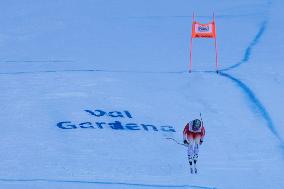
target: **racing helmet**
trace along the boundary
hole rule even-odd
[[[193,131],[197,131],[201,128],[201,124],[202,125],[200,120],[199,119],[195,119],[194,121],[193,119],[192,126]]]

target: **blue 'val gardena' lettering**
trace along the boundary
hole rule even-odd
[[[129,123],[123,124],[119,121],[108,122],[110,123],[96,121],[94,122],[86,121],[88,122],[75,123],[71,121],[64,121],[57,123],[57,127],[61,129],[67,129],[65,130],[76,129],[99,129],[110,128],[114,130],[121,130],[136,131],[140,130],[149,131],[159,132],[157,131],[170,132],[176,132],[174,128],[171,126],[166,125],[162,126],[157,126],[150,124],[145,124]],[[98,110],[83,110],[86,112],[90,115],[95,117],[97,118],[101,117],[106,116],[113,118],[125,118],[132,119],[133,117],[129,111],[108,111],[110,112],[96,109]]]

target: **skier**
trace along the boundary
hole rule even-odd
[[[203,121],[198,120],[200,119],[196,119],[192,121],[188,122],[184,128],[183,133],[183,143],[186,145],[188,145],[188,159],[190,166],[190,170],[193,175],[193,166],[192,166],[194,163],[194,173],[197,173],[197,170],[196,165],[198,157],[199,147],[203,142],[203,141],[205,134],[205,129],[203,123]]]

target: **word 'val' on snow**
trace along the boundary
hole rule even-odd
[[[94,116],[97,117],[107,116],[115,118],[117,117],[122,118],[132,118],[132,116],[130,112],[125,110],[126,111],[112,111],[108,112],[101,110],[85,110],[85,112],[89,113],[89,114]]]
[[[112,122],[92,121],[85,121],[78,123],[77,123],[70,121],[62,121],[57,123],[57,127],[61,129],[104,129],[109,128],[115,130],[140,131],[138,130],[150,131],[159,132],[157,131],[168,132],[176,132],[173,126],[168,125],[158,126],[151,124],[139,124],[131,122],[132,123],[124,123],[124,124],[117,120]],[[132,114],[128,111],[111,111],[109,112],[101,110],[84,110],[89,115],[97,117],[102,117],[107,116],[113,118],[119,119],[126,118],[131,119],[133,118]]]

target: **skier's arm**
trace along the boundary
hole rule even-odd
[[[186,135],[188,128],[188,124],[184,127],[183,134],[183,139],[184,143],[188,143],[187,140],[187,135]]]
[[[205,130],[204,126],[202,126],[201,133],[200,145],[201,143],[202,145],[205,135]]]

